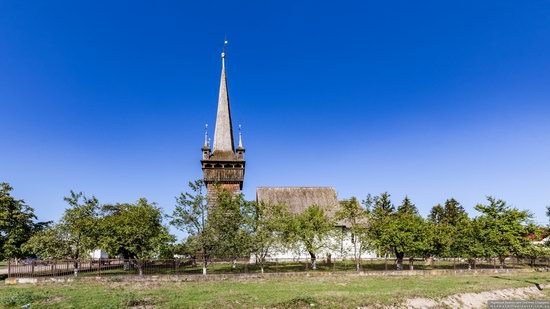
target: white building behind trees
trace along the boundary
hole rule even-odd
[[[285,204],[291,214],[300,214],[310,207],[316,205],[323,209],[328,218],[334,220],[339,207],[336,190],[331,187],[258,187],[256,191],[256,199],[258,203],[264,203],[268,205]],[[352,240],[352,236],[345,222],[335,221],[334,226],[334,230],[330,237],[327,237],[326,242],[318,254],[319,259],[343,260],[341,259],[354,259],[354,248]],[[293,261],[309,260],[310,256],[306,249],[302,247],[284,247],[280,246],[273,249],[266,260]],[[377,256],[374,252],[366,251],[361,253],[361,258],[372,258]],[[255,259],[252,255],[251,260]]]

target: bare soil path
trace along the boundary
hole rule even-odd
[[[426,298],[415,298],[409,299],[405,302],[404,307],[414,309],[452,308],[463,308],[467,309],[486,308],[489,300],[523,300],[544,299],[548,299],[547,295],[542,290],[550,288],[550,285],[539,285],[535,283],[530,287],[505,289],[475,293],[463,293],[451,295],[441,299],[437,300]]]

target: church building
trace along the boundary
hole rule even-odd
[[[242,136],[239,125],[238,144],[235,149],[234,136],[227,82],[225,60],[226,56],[225,47],[221,54],[222,66],[214,138],[212,149],[207,131],[205,134],[201,162],[203,174],[203,179],[206,185],[209,206],[215,205],[218,190],[224,190],[236,194],[240,194],[244,183],[245,168],[244,149],[242,141]],[[309,207],[315,205],[320,206],[328,216],[334,217],[339,207],[336,190],[331,187],[258,187],[256,191],[256,201],[268,204],[285,204],[291,213],[297,214],[303,212]],[[338,237],[337,244],[328,249],[320,257],[329,256],[333,259],[349,258],[349,253],[353,245],[345,224],[340,222],[334,227],[343,237]],[[278,248],[268,259],[289,260],[308,260],[309,256],[308,252],[287,248]],[[367,253],[362,257],[373,257],[372,253]]]

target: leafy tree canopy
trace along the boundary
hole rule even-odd
[[[476,218],[476,224],[478,224],[478,230],[482,239],[487,257],[499,257],[502,266],[503,265],[505,256],[518,255],[528,246],[527,231],[527,227],[532,216],[529,212],[510,207],[505,201],[489,196],[487,199],[489,204],[479,204],[474,208],[482,214]]]
[[[329,236],[334,227],[333,222],[328,217],[322,208],[317,205],[312,205],[303,212],[298,214],[293,215],[286,230],[287,230],[287,235],[290,242],[296,242],[304,248],[310,254],[311,260],[312,268],[316,270],[316,260],[320,250],[327,247],[329,241]]]
[[[98,248],[98,241],[101,231],[99,213],[99,203],[96,197],[87,198],[82,192],[78,193],[71,191],[69,196],[64,199],[69,205],[61,219],[57,224],[34,235],[25,246],[25,250],[42,258],[51,258],[56,259],[69,258],[74,260],[74,266],[75,276],[78,272],[80,259],[88,259],[91,251]]]
[[[246,201],[241,193],[235,196],[229,192],[221,190],[218,194],[216,204],[209,211],[209,224],[210,232],[213,242],[213,251],[217,258],[230,258],[235,259],[243,256],[248,255],[251,242],[250,234],[251,230],[250,221],[252,215],[255,207],[255,203]]]
[[[99,239],[100,247],[106,250],[112,256],[119,255],[129,258],[140,260],[145,260],[158,257],[176,239],[169,232],[167,227],[163,225],[162,220],[163,217],[161,211],[154,203],[149,203],[146,199],[141,198],[134,204],[125,203],[121,204],[109,205],[102,207],[106,212],[101,222],[102,233]]]
[[[25,204],[24,200],[18,200],[11,195],[12,187],[7,183],[0,183],[0,260],[15,258],[22,258],[26,256],[22,246],[32,235],[46,227],[51,222],[37,222],[33,208]]]
[[[289,221],[290,216],[288,208],[285,204],[278,204],[272,205],[264,203],[253,203],[252,213],[247,217],[249,221],[247,223],[250,228],[250,250],[256,257],[257,261],[260,265],[262,270],[265,263],[265,259],[274,248],[284,245],[284,232],[286,225]]]
[[[367,223],[369,214],[367,209],[363,208],[359,202],[354,196],[351,199],[342,201],[340,204],[340,209],[336,214],[336,220],[343,222],[347,227],[350,233],[353,246],[353,252],[356,265],[356,270],[360,271],[360,258],[362,253],[368,248],[370,243],[367,237],[368,233]]]

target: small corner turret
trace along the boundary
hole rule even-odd
[[[245,160],[244,159],[245,148],[243,146],[242,140],[242,136],[241,125],[239,125],[239,140],[237,150],[236,148],[237,159],[241,160]]]
[[[210,140],[208,136],[208,124],[205,124],[205,132],[204,141],[202,149],[202,159],[205,160],[209,159],[211,154],[210,144]]]

